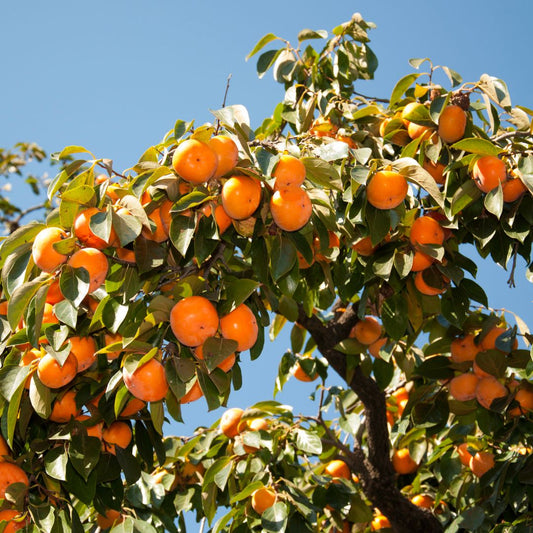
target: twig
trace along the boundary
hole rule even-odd
[[[226,104],[227,96],[229,91],[231,76],[232,78],[232,74],[230,72],[227,79],[225,91],[222,104],[222,108],[225,108]],[[217,124],[216,126],[215,133],[213,134],[217,135],[220,128],[220,119],[217,119]]]
[[[513,260],[510,274],[507,283],[510,288],[514,288],[516,287],[515,280],[515,275],[517,262],[518,248],[518,243],[515,243],[513,247],[513,255],[512,253]]]

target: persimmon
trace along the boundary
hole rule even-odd
[[[343,478],[348,480],[351,479],[351,471],[347,464],[342,460],[338,459],[334,459],[327,463],[324,469],[324,473],[327,475],[337,479]]]
[[[18,531],[23,529],[30,524],[30,519],[28,515],[25,515],[16,510],[12,509],[5,509],[0,512],[0,527],[3,533],[14,533]]]
[[[489,373],[482,369],[478,364],[476,360],[474,360],[472,366],[473,373],[480,378],[491,377],[493,375]]]
[[[176,303],[172,309],[170,315],[170,325],[173,332],[179,342],[187,346],[195,347],[204,343],[206,339],[215,335],[219,326],[219,319],[217,311],[214,305],[206,298],[202,296],[190,296],[184,298]]]
[[[96,235],[90,227],[90,221],[94,215],[103,212],[103,211],[95,207],[89,207],[78,214],[74,220],[73,231],[74,234],[80,243],[89,248],[95,248],[101,250],[106,248],[111,245],[115,245],[118,239],[113,227],[111,230],[110,235],[107,241]]]
[[[376,514],[373,519],[371,523],[371,530],[373,531],[377,531],[383,529],[390,528],[391,526],[390,522],[388,518],[382,514]]]
[[[78,373],[83,371],[93,365],[97,358],[96,354],[97,348],[95,340],[91,337],[76,337],[78,336],[69,338],[71,345],[71,353],[76,358],[78,366]]]
[[[456,450],[459,456],[460,462],[465,466],[469,466],[470,462],[470,460],[473,456],[472,455],[468,449],[470,445],[466,442],[464,442],[457,446]]]
[[[475,342],[475,336],[472,334],[468,334],[461,337],[457,337],[452,341],[450,346],[451,360],[455,363],[461,363],[467,361],[473,361],[480,350],[480,347]]]
[[[59,266],[67,261],[68,256],[58,252],[54,249],[53,244],[60,242],[68,237],[67,233],[60,228],[54,227],[47,227],[40,231],[36,236],[32,245],[32,257],[34,262],[38,268],[45,272],[54,272]]]
[[[21,358],[20,362],[20,366],[30,366],[35,361],[40,360],[43,354],[40,349],[36,348],[28,348],[24,353]],[[29,389],[31,380],[31,372],[27,379],[26,378],[25,387],[27,389]]]
[[[395,471],[399,474],[410,474],[416,471],[419,465],[413,460],[411,456],[408,448],[400,448],[402,449],[395,450],[392,457],[392,463]]]
[[[510,203],[515,201],[519,199],[528,189],[519,177],[505,180],[502,184],[503,196],[504,201]]]
[[[321,242],[319,237],[315,236],[313,240],[313,247],[315,251],[314,257],[318,261],[330,262],[330,258],[323,254],[321,250]],[[328,234],[328,239],[327,252],[330,253],[335,248],[340,248],[340,240],[337,234],[329,229]]]
[[[114,509],[107,509],[104,514],[97,513],[97,524],[102,530],[109,529],[118,524],[123,522],[124,518],[122,514],[118,511]]]
[[[434,162],[428,159],[424,159],[423,168],[433,177],[436,183],[441,185],[445,183],[446,180],[444,174],[445,165],[439,162]]]
[[[37,367],[37,373],[40,381],[46,386],[53,389],[60,388],[69,383],[74,379],[77,373],[77,361],[74,355],[71,352],[61,366],[56,359],[52,355],[47,353],[40,360]]]
[[[217,225],[220,234],[222,234],[230,227],[232,223],[232,219],[226,212],[221,204],[220,204],[215,207],[214,214],[215,221]],[[210,204],[206,204],[201,210],[202,214],[208,217],[212,215],[213,210]]]
[[[153,358],[130,372],[125,365],[122,371],[124,383],[131,394],[140,400],[147,402],[154,402],[162,400],[166,396],[168,389],[168,383],[166,377],[164,366],[157,359]]]
[[[274,221],[278,227],[285,231],[292,232],[300,229],[307,224],[312,214],[312,205],[311,200],[307,192],[300,187],[284,187],[275,191],[270,200],[270,211]]]
[[[361,344],[370,345],[377,341],[381,335],[382,327],[378,320],[373,316],[366,316],[355,324],[350,333],[350,337],[356,338]]]
[[[318,374],[316,371],[314,374],[310,375],[305,371],[300,362],[297,362],[293,370],[292,371],[292,375],[298,380],[304,382],[312,382],[318,378]]]
[[[424,279],[423,275],[423,271],[415,273],[414,282],[415,286],[420,293],[425,295],[432,296],[443,294],[447,289],[447,285],[450,281],[443,277],[442,278],[442,287],[434,287],[428,284]]]
[[[228,216],[235,220],[242,220],[250,217],[256,210],[259,206],[261,200],[262,192],[261,182],[254,178],[242,175],[235,175],[226,180],[222,188],[221,197],[223,207]]]
[[[479,379],[478,376],[471,372],[466,372],[453,378],[449,383],[449,391],[451,396],[458,401],[467,401],[476,398],[476,390]]]
[[[136,414],[145,407],[146,403],[143,401],[133,396],[126,404],[122,410],[120,416],[125,418],[130,417]]]
[[[410,243],[414,246],[430,244],[437,245],[442,245],[444,241],[444,232],[442,227],[437,220],[432,217],[424,215],[415,219],[411,227],[410,234]]]
[[[63,300],[65,298],[61,292],[59,283],[59,279],[54,279],[50,284],[46,296],[46,303],[53,305]]]
[[[264,431],[268,429],[269,427],[269,421],[263,418],[256,418],[254,419],[249,419],[245,420],[247,428],[252,431],[259,431],[263,430]]]
[[[230,408],[225,411],[221,417],[219,426],[222,433],[229,438],[233,438],[240,433],[243,427],[241,424],[241,420],[244,410],[240,408]]]
[[[12,454],[7,442],[4,437],[0,434],[0,462],[10,458]]]
[[[221,369],[225,372],[228,372],[234,365],[236,361],[236,356],[234,352],[224,359],[221,363],[216,366]],[[201,345],[196,347],[194,351],[195,355],[198,359],[202,360],[204,359],[203,350],[203,346]]]
[[[531,411],[533,411],[533,391],[528,388],[519,388],[516,392],[514,399],[519,405],[512,409],[508,411],[511,416],[518,416],[526,414]]]
[[[434,499],[430,496],[426,494],[417,494],[410,498],[410,502],[419,507],[427,509],[432,509],[435,503]]]
[[[103,435],[103,430],[104,422],[95,421],[90,415],[82,414],[74,418],[79,422],[85,427],[88,436],[91,437],[97,438],[102,441]]]
[[[221,333],[224,338],[234,340],[238,342],[237,351],[244,351],[253,347],[257,339],[258,333],[258,327],[256,317],[249,307],[245,304],[241,304],[228,314],[220,318],[220,327]]]
[[[368,346],[368,351],[372,357],[376,358],[380,358],[380,352],[381,348],[387,344],[388,340],[386,337],[381,337],[383,338],[379,338]]]
[[[470,458],[469,462],[469,466],[475,476],[480,478],[481,477],[494,467],[495,463],[494,456],[492,452],[486,451],[480,451]]]
[[[387,137],[387,141],[399,146],[406,146],[411,140],[406,129],[403,128],[403,124],[397,127],[393,124],[389,126],[393,118],[387,117],[380,122],[379,133],[383,138]]]
[[[89,293],[93,292],[101,286],[105,281],[109,267],[107,257],[98,249],[89,247],[80,249],[71,256],[67,264],[75,268],[84,268],[89,273]]]
[[[108,332],[104,334],[104,341],[106,346],[113,345],[111,344],[121,343],[123,338],[121,334],[117,333],[113,334]],[[119,349],[112,352],[108,352],[105,354],[109,362],[118,358],[123,350]]]
[[[219,178],[227,174],[234,169],[238,162],[239,156],[238,148],[234,141],[227,135],[220,134],[213,137],[207,143],[212,150],[217,154],[217,167],[213,177]]]
[[[122,247],[120,247],[116,249],[116,251],[117,257],[121,260],[130,263],[135,264],[136,262],[135,254],[134,250]]]
[[[65,423],[70,421],[72,417],[76,418],[80,414],[81,410],[77,405],[76,400],[76,393],[74,390],[70,390],[57,398],[53,405],[52,411],[49,417],[51,421],[59,423]]]
[[[370,236],[367,236],[360,239],[352,245],[352,249],[353,249],[360,255],[364,257],[371,256],[375,251],[378,247],[373,245]]]
[[[413,139],[422,138],[422,140],[431,140],[433,143],[435,140],[435,131],[433,128],[415,123],[410,121],[407,127],[407,132],[410,138]]]
[[[332,123],[330,118],[320,116],[314,120],[309,130],[309,133],[317,137],[334,137],[338,131],[338,126]]]
[[[190,403],[198,400],[203,396],[203,392],[201,388],[198,379],[193,384],[191,388],[179,399],[180,403],[183,404]]]
[[[497,339],[501,336],[509,331],[503,327],[495,326],[488,331],[482,338],[480,342],[480,346],[481,350],[492,350],[497,349],[503,351],[497,347]],[[516,337],[513,341],[512,349],[517,349],[518,343]]]
[[[474,164],[471,175],[477,187],[483,192],[487,193],[489,192],[505,181],[507,174],[506,164],[496,156],[487,155],[478,159]]]
[[[217,169],[218,159],[215,150],[208,144],[196,139],[189,139],[180,143],[173,153],[172,162],[173,168],[178,175],[185,180],[195,185],[204,183],[214,176]]]
[[[275,179],[276,188],[280,189],[283,188],[302,185],[305,179],[306,173],[306,169],[303,163],[297,158],[288,154],[282,154],[273,171],[272,175]]]
[[[29,480],[27,474],[21,467],[14,463],[6,461],[0,462],[0,499],[5,499],[6,491],[12,484],[19,483],[23,484],[27,487],[29,487]]]
[[[105,451],[114,455],[116,454],[116,445],[123,449],[128,447],[132,439],[132,431],[128,423],[121,421],[114,421],[108,427],[103,430],[102,437]]]
[[[402,174],[396,172],[384,170],[374,174],[366,185],[366,189],[367,199],[370,204],[376,208],[382,210],[386,210],[395,208],[403,202],[408,192],[408,184],[405,178]]]
[[[167,240],[169,235],[170,217],[170,209],[173,204],[170,200],[165,200],[162,205],[157,207],[148,214],[148,218],[154,223],[156,229],[150,230],[143,228],[142,235],[146,238],[154,241],[158,243],[161,243]]]
[[[277,500],[277,494],[275,490],[267,487],[263,487],[256,490],[252,493],[251,500],[251,505],[255,512],[261,515],[269,508],[275,504]]]
[[[433,264],[435,260],[430,256],[424,253],[419,250],[415,250],[413,257],[413,260],[411,268],[411,272],[420,272],[427,269]]]
[[[467,120],[467,116],[464,110],[459,105],[447,105],[439,116],[438,127],[438,136],[446,143],[453,143],[463,138],[465,131]]]
[[[507,396],[508,392],[507,388],[493,376],[489,376],[479,379],[476,389],[476,397],[478,402],[487,409],[491,409],[492,403],[496,400],[505,398]]]
[[[48,324],[59,323],[59,320],[55,314],[54,310],[53,305],[47,302],[45,302],[43,310],[43,321],[42,319],[43,324]]]

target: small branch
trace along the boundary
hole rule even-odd
[[[227,96],[229,91],[231,76],[232,78],[232,74],[230,72],[227,79],[225,91],[222,104],[222,108],[225,108],[226,104]],[[219,131],[220,127],[220,121],[218,118],[216,127],[215,132],[214,134],[217,135]]]
[[[513,247],[513,251],[512,255],[513,259],[511,270],[507,283],[510,288],[514,288],[516,287],[515,280],[515,275],[517,263],[518,247],[518,243],[515,243]]]
[[[374,97],[365,95],[356,91],[353,91],[353,94],[360,97],[365,99],[383,103],[390,103],[390,100],[385,98]]]
[[[528,132],[518,131],[513,131],[511,132],[507,132],[502,134],[498,136],[492,137],[492,142],[496,143],[500,141],[515,137],[529,137],[532,135]]]

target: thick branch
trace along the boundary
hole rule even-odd
[[[350,453],[345,453],[345,458],[350,467],[359,475],[365,494],[371,501],[390,521],[394,531],[401,533],[411,533],[415,531],[423,531],[427,533],[442,532],[442,527],[435,517],[430,513],[415,506],[401,493],[396,484],[396,475],[390,459],[389,435],[386,417],[386,403],[385,396],[373,378],[364,375],[360,367],[356,368],[348,383],[346,356],[334,348],[338,343],[348,337],[351,329],[358,320],[356,308],[351,306],[341,313],[337,312],[332,320],[325,325],[316,315],[308,317],[300,306],[298,321],[311,335],[315,341],[319,350],[328,361],[329,365],[345,380],[364,405],[368,452],[367,456],[358,446]]]

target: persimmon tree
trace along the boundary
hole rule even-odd
[[[414,70],[396,83],[387,102],[355,91],[357,79],[372,79],[378,61],[368,45],[370,24],[357,15],[331,32],[302,30],[295,45],[268,33],[252,50],[260,77],[270,70],[284,88],[283,99],[255,131],[244,108],[236,104],[214,111],[214,123],[201,125],[178,120],[161,142],[149,148],[132,167],[120,173],[82,147],[70,146],[54,156],[64,166],[48,186],[48,202],[56,207],[43,222],[26,223],[1,242],[1,439],[0,489],[7,532],[26,527],[31,531],[185,531],[185,514],[196,516],[201,531],[399,531],[530,531],[531,523],[533,371],[527,326],[520,318],[491,309],[484,289],[475,280],[478,263],[465,255],[464,244],[510,271],[512,284],[520,257],[530,264],[533,216],[533,142],[530,109],[512,106],[505,82],[485,74],[478,82],[464,83],[458,73],[424,59],[410,60]],[[202,400],[210,410],[226,405],[232,390],[247,387],[240,369],[262,355],[267,328],[271,337],[290,327],[290,346],[280,359],[275,389],[279,392],[291,378],[310,382],[318,407],[317,414],[298,414],[273,399],[227,411],[214,427],[200,427],[192,437],[164,435],[164,419],[182,420],[182,405]],[[334,373],[345,385],[329,384]]]

